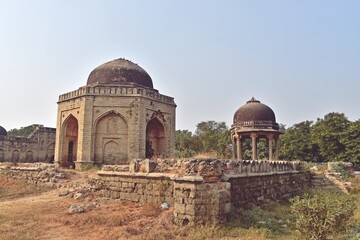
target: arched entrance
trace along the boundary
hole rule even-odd
[[[165,132],[163,124],[156,118],[152,118],[148,123],[146,129],[146,158],[158,157],[162,157],[164,154],[164,150],[166,149]]]
[[[77,156],[78,133],[78,122],[76,118],[72,115],[70,115],[65,121],[63,125],[62,147],[62,151],[61,166],[64,167],[68,167],[73,168],[75,167],[75,163]]]
[[[96,122],[95,135],[94,155],[95,163],[102,164],[110,164],[110,165],[128,163],[128,127],[126,122],[124,118],[118,113],[112,111],[99,118],[100,119]]]

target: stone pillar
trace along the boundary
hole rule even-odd
[[[235,137],[232,137],[232,160],[236,160],[237,156],[236,158],[236,154],[237,148],[236,141]]]
[[[80,108],[77,115],[78,125],[78,137],[77,154],[77,158],[75,162],[75,169],[80,170],[84,168],[91,167],[94,163],[94,158],[90,155],[92,155],[93,131],[93,112],[94,98],[89,96],[85,96],[80,103]]]
[[[275,159],[278,160],[279,160],[279,142],[278,144],[279,140],[278,138],[275,138]]]
[[[268,137],[268,141],[269,153],[269,160],[272,160],[273,158],[273,151],[272,146],[273,136],[271,133]]]
[[[257,160],[257,135],[255,134],[251,134],[252,142],[252,160]]]
[[[242,143],[240,135],[238,133],[237,138],[237,158],[238,160],[242,160],[243,159],[242,148]]]
[[[243,142],[241,138],[240,139],[240,147],[239,151],[240,153],[239,154],[240,158],[238,159],[243,160]]]

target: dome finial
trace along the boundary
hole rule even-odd
[[[260,103],[260,101],[255,99],[252,95],[252,97],[249,101],[245,102],[248,103],[255,102]]]

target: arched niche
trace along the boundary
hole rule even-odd
[[[48,145],[47,148],[46,153],[46,157],[45,161],[49,163],[53,163],[54,161],[54,155],[55,147],[55,143],[52,143]]]
[[[20,154],[18,150],[14,150],[12,153],[12,162],[16,163],[19,162],[20,158]]]
[[[124,117],[120,114],[114,111],[112,111],[103,115],[96,121],[95,126],[94,153],[94,157],[95,163],[104,164],[124,164],[128,162],[128,125]]]
[[[0,162],[4,162],[5,160],[5,156],[3,155],[5,155],[3,150],[1,148],[0,151]]]
[[[63,125],[62,130],[63,128],[62,135],[62,149],[61,166],[64,167],[68,167],[73,168],[75,167],[75,163],[77,156],[78,133],[78,120],[72,115],[71,115],[64,121]]]
[[[158,118],[153,118],[147,123],[146,132],[146,158],[158,157],[162,157],[165,153],[164,154],[165,149],[167,149],[166,145],[166,141],[164,125],[162,124]]]
[[[25,162],[29,162],[30,163],[34,161],[34,159],[33,154],[34,156],[33,151],[29,150],[26,152],[26,155]]]
[[[110,140],[104,144],[103,157],[103,163],[109,165],[113,165],[118,164],[121,158],[121,155],[120,146],[116,141],[112,140]]]

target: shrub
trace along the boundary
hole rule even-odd
[[[326,239],[327,235],[336,234],[343,232],[349,220],[352,216],[356,207],[356,203],[354,199],[348,195],[338,192],[333,192],[322,190],[313,190],[315,191],[305,194],[302,197],[298,196],[290,200],[292,204],[291,208],[296,217],[296,227],[303,235],[306,239],[315,240],[319,240]]]
[[[340,178],[343,179],[347,179],[353,175],[352,167],[347,164],[340,162],[335,162],[333,163],[328,163],[331,164],[331,170],[340,174]]]

